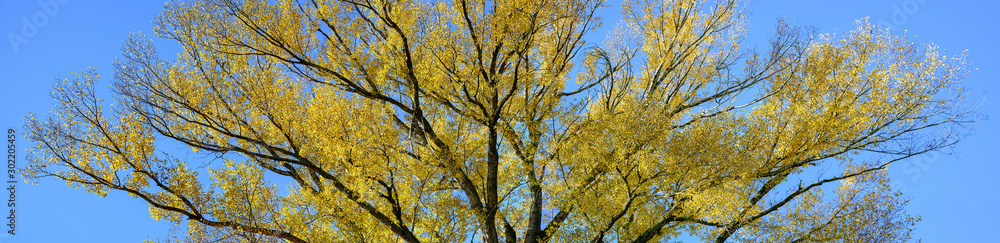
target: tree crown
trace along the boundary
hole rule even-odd
[[[47,120],[29,116],[26,125],[36,162],[23,171],[32,178],[54,177],[103,196],[110,191],[122,191],[148,203],[152,217],[187,226],[185,240],[324,242],[454,242],[476,240],[487,242],[650,242],[690,233],[707,241],[817,242],[906,241],[916,218],[905,213],[906,198],[890,188],[885,169],[894,162],[954,145],[977,115],[961,104],[965,56],[947,57],[932,45],[920,45],[859,20],[857,29],[839,37],[815,34],[810,28],[779,24],[765,51],[749,48],[742,42],[746,28],[743,6],[738,1],[650,0],[625,1],[623,18],[602,45],[589,44],[584,36],[602,23],[596,14],[604,6],[601,0],[481,1],[244,1],[216,0],[201,2],[170,2],[156,21],[156,36],[178,42],[183,48],[174,60],[162,59],[149,39],[137,34],[123,43],[124,56],[114,67],[112,108],[95,93],[96,70],[88,70],[58,84],[53,95],[60,103]],[[157,147],[158,141],[174,141],[217,159],[183,160]],[[294,181],[285,193],[272,179],[281,177]]]

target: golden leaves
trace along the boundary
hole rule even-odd
[[[921,47],[863,23],[843,38],[824,34],[813,40],[809,31],[781,23],[768,51],[759,53],[740,46],[746,20],[738,1],[629,1],[625,7],[626,18],[604,47],[586,50],[586,32],[601,24],[596,15],[602,1],[462,1],[433,3],[406,1],[221,1],[168,4],[158,22],[157,35],[179,42],[184,50],[174,62],[159,59],[151,42],[138,35],[127,41],[112,84],[117,100],[114,110],[105,108],[93,89],[97,74],[89,71],[56,87],[57,108],[51,120],[27,119],[39,160],[26,175],[56,177],[101,195],[118,189],[149,203],[152,217],[179,223],[188,218],[193,241],[233,235],[320,242],[467,241],[470,236],[512,230],[514,234],[546,231],[552,241],[655,240],[689,230],[722,242],[733,234],[760,236],[763,241],[815,236],[846,237],[856,229],[902,233],[910,219],[875,226],[855,224],[891,215],[904,202],[888,191],[864,191],[864,187],[885,182],[876,171],[800,185],[793,180],[818,168],[878,168],[879,163],[855,161],[857,153],[919,154],[913,134],[938,125],[961,123],[964,114],[947,105],[955,103],[965,60],[945,58],[934,46]],[[183,161],[155,150],[164,141],[180,142],[195,153]],[[822,195],[820,184],[843,181],[835,202]],[[946,147],[948,139],[929,150]],[[569,72],[577,72],[574,86]]]

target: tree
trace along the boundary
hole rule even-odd
[[[138,34],[123,44],[124,56],[114,65],[113,106],[107,108],[93,86],[100,78],[93,68],[57,84],[53,97],[60,103],[47,120],[31,115],[26,122],[34,163],[23,172],[31,178],[53,177],[102,196],[119,190],[148,203],[153,218],[187,226],[185,240],[321,242],[640,242],[661,241],[689,233],[708,241],[800,242],[805,241],[873,242],[906,241],[917,218],[905,213],[906,198],[889,187],[885,169],[893,163],[956,144],[977,115],[963,104],[961,81],[967,72],[964,56],[947,57],[932,45],[917,44],[861,21],[846,36],[818,35],[809,28],[779,23],[766,51],[745,47],[746,18],[739,1],[648,0],[626,1],[623,19],[603,45],[587,45],[584,36],[602,23],[595,13],[604,6],[602,0],[406,1],[245,1],[169,2],[156,22],[156,36],[176,41],[184,50],[172,61],[161,59],[151,41]],[[165,143],[190,147],[190,152],[164,150]]]

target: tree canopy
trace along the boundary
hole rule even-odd
[[[162,58],[151,40],[137,33],[125,41],[111,81],[112,102],[102,100],[94,86],[101,78],[93,68],[56,84],[57,108],[47,117],[28,116],[26,125],[33,163],[23,171],[31,179],[53,177],[102,196],[118,190],[148,203],[151,217],[183,225],[185,241],[312,242],[657,242],[688,235],[712,242],[873,242],[906,241],[919,218],[905,212],[906,197],[892,188],[885,169],[894,162],[949,147],[961,139],[977,115],[963,103],[961,82],[968,70],[964,55],[950,57],[932,45],[916,43],[860,20],[855,30],[840,35],[818,34],[811,28],[779,22],[767,44],[759,49],[744,42],[748,28],[745,4],[734,0],[628,0],[605,41],[590,38],[602,22],[597,13],[609,7],[601,0],[417,0],[216,0],[168,3],[155,22],[157,37],[174,41],[182,47],[173,59]],[[164,143],[185,145],[186,151],[170,150]]]

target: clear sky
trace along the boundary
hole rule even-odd
[[[9,0],[0,2],[0,80],[0,127],[16,129],[20,135],[23,117],[31,113],[44,114],[54,106],[49,94],[56,76],[67,77],[89,66],[98,66],[103,77],[112,77],[111,66],[113,59],[121,55],[120,44],[130,32],[152,33],[152,22],[163,4],[156,1]],[[868,16],[873,23],[888,23],[895,33],[910,35],[916,42],[933,42],[952,55],[967,49],[974,70],[964,82],[970,93],[968,102],[981,103],[979,113],[996,117],[1000,91],[1000,48],[997,43],[1000,38],[1000,1],[886,0],[802,1],[784,0],[748,1],[752,34],[749,43],[764,47],[763,38],[772,33],[776,18],[783,15],[790,23],[813,24],[823,33],[843,33],[852,29],[854,21]],[[996,229],[1000,224],[1000,183],[997,179],[1000,167],[996,162],[1000,132],[992,119],[977,123],[979,128],[947,154],[938,154],[910,160],[911,164],[892,167],[890,173],[912,199],[908,211],[923,217],[915,233],[926,242],[994,242]],[[166,236],[170,224],[155,221],[149,216],[146,204],[122,193],[111,193],[105,198],[68,187],[59,181],[48,179],[37,185],[17,184],[16,235],[0,234],[0,243],[15,242],[134,242]],[[617,21],[618,1],[613,1],[604,13],[605,26],[612,26]],[[18,166],[25,165],[23,149],[31,145],[18,137]],[[160,51],[163,56],[172,56],[177,50],[166,43]],[[108,83],[106,79],[97,86],[106,92]],[[11,42],[12,34],[25,38]],[[7,206],[0,206],[0,212],[7,212]]]

